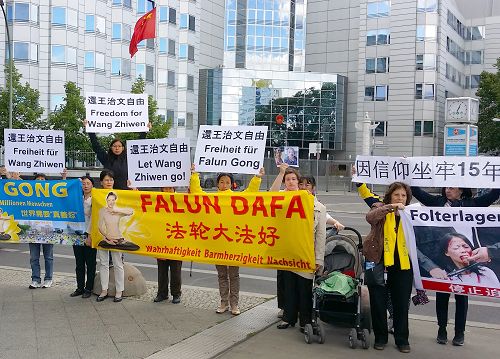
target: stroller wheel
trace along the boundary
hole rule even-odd
[[[312,342],[313,332],[313,328],[311,324],[306,324],[304,328],[304,337],[305,341],[307,344],[311,344]]]
[[[324,344],[325,340],[325,331],[323,326],[322,323],[318,322],[317,325],[317,336],[318,334],[317,340],[319,344]]]
[[[369,337],[369,333],[367,329],[363,329],[363,331],[361,335],[361,340],[362,348],[365,349],[369,349],[370,343]]]
[[[357,336],[357,332],[355,328],[353,328],[350,330],[349,337],[349,347],[352,349],[356,349],[358,343]]]

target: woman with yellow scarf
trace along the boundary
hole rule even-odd
[[[375,338],[374,349],[383,350],[388,341],[386,289],[390,293],[394,312],[394,333],[395,343],[401,353],[410,353],[408,321],[409,302],[413,281],[413,272],[398,210],[404,209],[410,202],[412,197],[411,190],[405,183],[395,182],[389,186],[382,203],[375,203],[366,216],[366,220],[371,226],[371,230],[363,243],[363,250],[367,263],[366,280],[370,294],[370,300],[372,321]],[[383,278],[384,266],[387,272],[387,282],[385,287]],[[378,278],[374,280],[368,280],[370,276]]]

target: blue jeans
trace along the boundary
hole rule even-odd
[[[39,283],[41,283],[41,271],[39,259],[40,259],[40,251],[42,247],[45,264],[45,274],[44,281],[52,280],[53,270],[53,244],[37,243],[29,243],[30,255],[30,263],[32,271],[32,281]]]

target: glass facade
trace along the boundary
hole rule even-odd
[[[200,76],[200,88],[206,89],[207,96],[199,108],[204,108],[200,116],[201,124],[216,125],[263,125],[268,127],[267,147],[285,146],[298,146],[301,150],[301,155],[307,157],[310,142],[321,142],[324,150],[344,150],[345,97],[347,82],[345,77],[332,74],[306,73],[264,70],[214,69],[212,70],[202,70]],[[275,119],[284,118],[281,124]]]
[[[305,61],[305,31],[307,0],[226,0],[225,49],[225,67],[257,69],[270,69],[280,71],[304,71]]]

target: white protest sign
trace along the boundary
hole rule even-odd
[[[487,208],[475,207],[418,207],[408,206],[401,213],[405,238],[410,250],[416,288],[467,295],[500,298],[500,284],[499,280],[500,272],[500,209],[492,207]],[[473,256],[481,252],[487,255]]]
[[[109,133],[132,132],[149,132],[148,124],[149,120],[148,113],[148,94],[129,94],[131,93],[119,94],[103,93],[87,92],[85,102],[87,123],[86,128],[86,133]]]
[[[127,141],[127,151],[128,177],[133,187],[180,187],[189,185],[191,161],[190,157],[189,140],[184,138],[177,138],[175,139],[161,139],[131,140]]]
[[[435,187],[491,188],[500,188],[500,157],[461,157],[449,156],[409,157],[365,156],[357,156],[355,165],[356,173],[352,178],[353,182],[380,184],[389,184],[395,181],[404,182],[412,186]]]
[[[65,150],[64,131],[46,130],[16,129],[4,129],[5,165],[8,171],[25,172],[61,173],[65,167]]]
[[[224,172],[250,174],[256,174],[263,165],[267,133],[267,126],[213,126],[201,125],[199,132],[194,163],[197,172]]]

